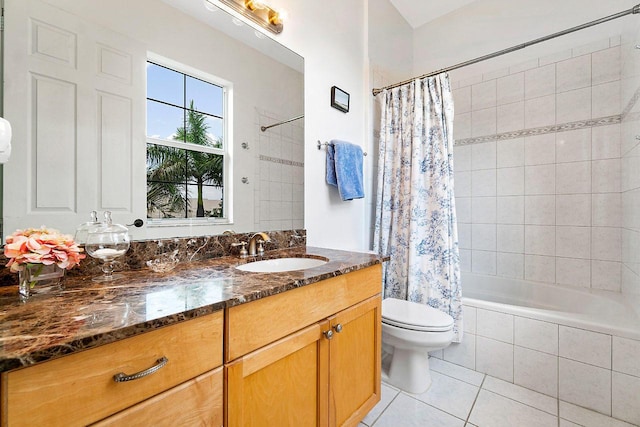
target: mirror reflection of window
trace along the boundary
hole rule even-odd
[[[182,218],[224,218],[225,145],[225,91],[224,87],[152,62],[147,62],[147,217],[155,219]]]

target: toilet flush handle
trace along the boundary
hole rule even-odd
[[[343,328],[343,327],[340,323],[338,324],[333,327],[336,332],[337,333],[338,333],[342,332]]]

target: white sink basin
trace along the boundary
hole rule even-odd
[[[326,264],[328,261],[314,258],[298,258],[280,258],[257,261],[244,264],[237,266],[236,269],[248,272],[258,272],[262,273],[269,272],[281,272],[307,269],[320,266]]]

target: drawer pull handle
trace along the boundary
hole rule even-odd
[[[326,338],[326,339],[331,340],[334,334],[332,330],[326,330],[328,331],[324,331],[323,333]]]
[[[122,372],[115,375],[113,378],[115,382],[125,382],[134,380],[139,379],[154,373],[163,367],[168,363],[168,359],[164,356],[157,360],[155,365],[147,369],[134,374],[128,375]]]
[[[341,333],[343,329],[343,328],[342,324],[338,323],[340,324],[335,325],[334,328],[336,332],[337,333]]]

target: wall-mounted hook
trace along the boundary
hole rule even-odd
[[[249,148],[249,144],[247,142],[243,142],[242,144],[241,142],[241,147],[246,150],[250,149]]]
[[[241,182],[244,184],[248,184],[249,182],[249,181],[248,177],[242,177]]]

